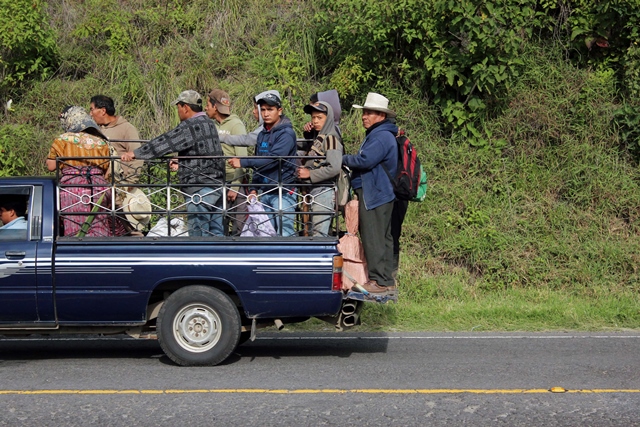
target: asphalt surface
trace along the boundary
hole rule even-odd
[[[224,364],[215,367],[179,368],[163,355],[157,341],[138,341],[122,337],[0,338],[0,426],[97,425],[119,426],[236,425],[285,426],[327,425],[352,426],[494,425],[519,426],[640,426],[640,331],[608,333],[455,333],[395,333],[391,334],[349,333],[260,333],[257,340],[241,346]]]

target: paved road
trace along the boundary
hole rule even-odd
[[[404,333],[384,334],[334,333],[280,333],[261,333],[255,342],[244,344],[225,364],[215,367],[183,368],[173,365],[154,341],[137,341],[125,338],[0,339],[0,425],[40,426],[55,425],[161,426],[192,425],[221,426],[244,425],[269,426],[305,426],[328,425],[351,426],[387,425],[392,426],[456,425],[490,426],[640,426],[640,333],[464,334]],[[552,386],[566,389],[564,393],[550,393]]]

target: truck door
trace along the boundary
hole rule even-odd
[[[0,325],[31,323],[39,321],[37,294],[37,265],[36,252],[38,248],[40,228],[37,224],[41,217],[41,201],[34,202],[34,188],[37,188],[41,200],[42,188],[27,185],[23,186],[3,186],[0,190],[0,206],[5,203],[4,200],[10,200],[10,203],[24,202],[24,215],[26,219],[26,228],[22,226],[15,227],[3,225],[0,229]]]

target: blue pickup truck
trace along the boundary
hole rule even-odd
[[[342,290],[342,257],[337,249],[338,237],[230,237],[210,238],[129,236],[117,237],[88,237],[62,236],[60,232],[59,187],[54,177],[0,178],[0,195],[21,195],[27,203],[27,230],[0,232],[0,335],[48,334],[129,334],[135,337],[157,337],[166,355],[179,365],[215,365],[225,360],[240,343],[252,336],[262,326],[303,321],[311,317],[337,319],[347,303],[346,313],[354,313],[355,307]]]

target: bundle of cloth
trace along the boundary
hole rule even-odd
[[[360,286],[368,281],[367,268],[364,252],[361,242],[357,235],[359,221],[358,218],[358,200],[352,200],[346,203],[344,217],[345,215],[346,234],[339,239],[338,249],[343,255],[343,290],[350,290],[356,285],[356,290],[361,291]]]

